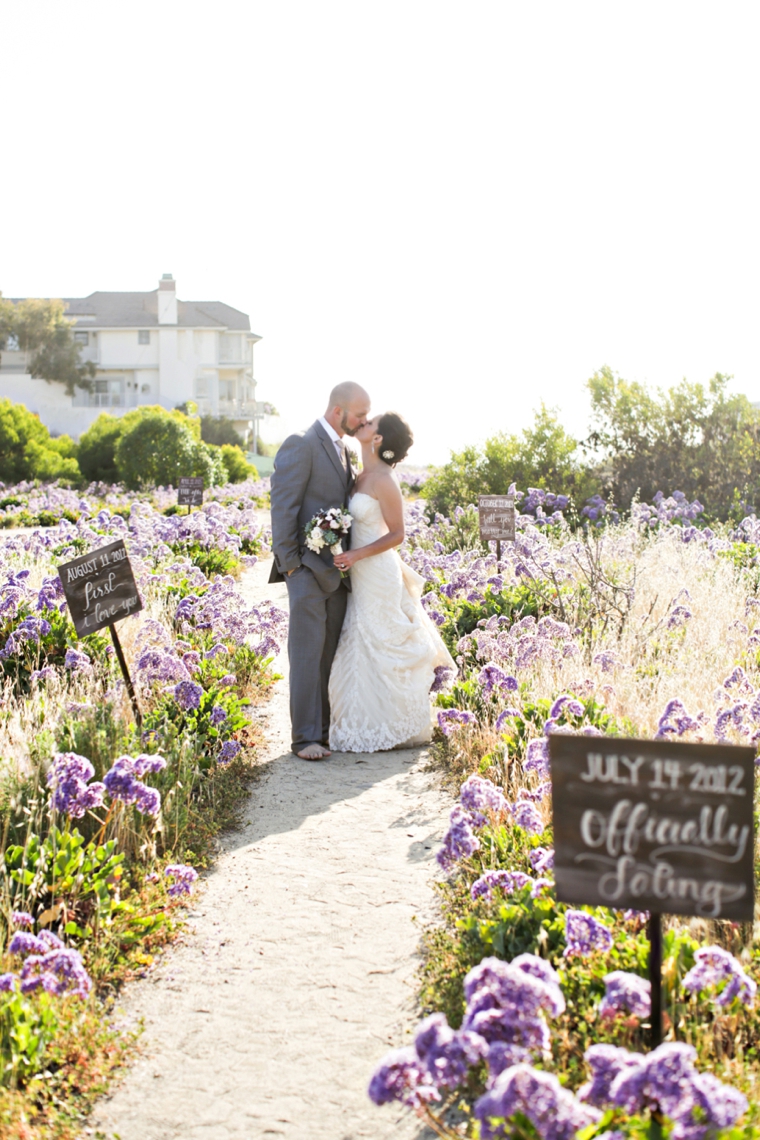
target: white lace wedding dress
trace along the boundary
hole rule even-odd
[[[345,620],[330,677],[329,694],[331,710],[330,747],[336,751],[375,752],[398,746],[429,743],[433,721],[430,691],[438,665],[455,669],[454,662],[420,601],[425,580],[402,561],[395,549],[359,561],[351,568],[351,586]],[[351,547],[364,547],[388,532],[378,500],[358,491],[348,505],[353,518]]]

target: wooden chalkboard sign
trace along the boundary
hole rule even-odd
[[[138,726],[142,723],[141,713],[121,645],[114,624],[143,608],[123,540],[118,540],[90,553],[78,557],[57,567],[77,636],[81,638],[108,626],[119,665],[122,672]]]
[[[203,502],[204,484],[203,477],[192,477],[180,476],[178,490],[178,505],[191,507],[196,506],[201,506]]]
[[[745,921],[754,917],[754,747],[578,736],[553,733],[549,738],[553,801],[556,891],[560,901],[625,909]]]
[[[78,637],[86,636],[143,609],[123,540],[118,540],[88,554],[82,555],[58,567],[58,572]]]
[[[480,495],[479,500],[479,516],[480,538],[484,543],[495,539],[497,543],[497,557],[501,557],[501,544],[502,540],[515,541],[515,504],[513,496],[492,496]]]

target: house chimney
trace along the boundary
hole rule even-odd
[[[158,325],[178,325],[178,315],[176,289],[176,283],[171,274],[164,274],[159,282],[158,291]]]

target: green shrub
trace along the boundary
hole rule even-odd
[[[80,472],[77,462],[70,450],[76,447],[68,436],[57,440],[51,440],[47,427],[22,404],[15,404],[7,399],[0,399],[0,480],[10,483],[33,479],[49,480],[60,479],[71,482],[80,482]]]
[[[82,435],[79,442],[79,466],[85,480],[89,482],[101,481],[114,484],[119,478],[115,458],[115,449],[124,430],[126,417],[118,418],[108,413],[102,413]]]
[[[115,453],[116,467],[120,478],[128,488],[135,490],[157,485],[177,485],[180,475],[202,476],[207,487],[224,481],[225,474],[222,462],[196,435],[189,425],[189,418],[154,407],[143,411],[139,418],[127,425],[116,446]]]
[[[258,472],[255,466],[249,463],[240,447],[235,445],[225,444],[221,448],[221,459],[227,474],[227,481],[233,483],[242,482],[249,478],[258,479]]]
[[[224,416],[215,417],[211,415],[203,415],[200,421],[201,438],[204,442],[218,446],[231,445],[242,449],[244,441],[242,436],[237,432],[231,419]]]

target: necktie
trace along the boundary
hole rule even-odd
[[[342,440],[339,440],[335,443],[338,449],[339,455],[343,467],[346,472],[348,468],[347,461],[346,448]]]

